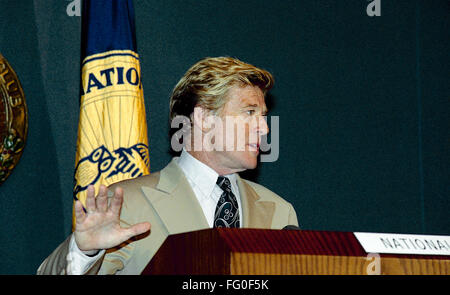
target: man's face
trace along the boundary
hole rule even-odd
[[[267,112],[264,95],[260,88],[253,86],[233,86],[229,91],[227,95],[227,101],[219,115],[223,123],[223,150],[218,150],[212,151],[210,155],[214,158],[215,164],[227,171],[236,172],[256,168],[261,136],[268,133],[269,129],[264,118]]]

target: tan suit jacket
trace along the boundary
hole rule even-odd
[[[145,234],[131,239],[117,247],[107,250],[104,256],[89,270],[87,274],[140,274],[167,237],[168,235],[210,228],[201,208],[184,174],[177,163],[177,158],[174,158],[164,169],[146,176],[120,182],[110,186],[110,192],[118,186],[122,187],[124,191],[124,201],[120,217],[122,226],[127,226],[146,221],[151,223],[151,229],[150,234]],[[243,216],[242,220],[244,228],[282,229],[286,225],[298,225],[297,216],[292,205],[274,193],[260,185],[243,179],[238,176],[237,180],[242,204]],[[44,261],[39,269],[37,274],[66,274],[67,258],[70,236]]]

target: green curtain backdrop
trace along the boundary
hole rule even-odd
[[[257,170],[246,172],[246,176],[264,185],[290,201],[296,209],[302,229],[322,230],[441,234],[450,234],[449,170],[450,66],[449,22],[450,2],[446,0],[381,1],[381,16],[369,17],[366,12],[367,0],[276,1],[256,0],[241,1],[179,0],[154,1],[135,0],[137,43],[140,56],[148,125],[151,171],[161,170],[170,160],[168,129],[168,102],[171,90],[190,65],[206,56],[233,56],[271,71],[277,81],[269,97],[270,115],[280,116],[280,154],[277,162],[261,164]],[[66,7],[73,1],[51,0],[20,1],[0,0],[0,50],[18,74],[26,95],[29,115],[28,139],[22,158],[10,177],[0,187],[0,253],[4,256],[0,265],[0,274],[33,274],[43,259],[71,232],[73,174],[78,123],[81,19],[77,16],[67,16]]]

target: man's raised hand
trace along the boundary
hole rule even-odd
[[[87,254],[94,254],[103,249],[108,249],[119,245],[132,237],[149,231],[151,226],[148,222],[139,223],[127,228],[122,228],[119,223],[121,207],[123,202],[123,190],[119,187],[116,188],[109,206],[108,204],[107,189],[105,185],[100,185],[99,194],[95,198],[95,190],[93,184],[87,188],[86,211],[85,213],[81,203],[78,199],[75,203],[75,210],[76,224],[74,234],[78,248]]]

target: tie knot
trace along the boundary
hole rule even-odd
[[[231,191],[231,184],[228,178],[221,176],[219,176],[217,181],[216,183],[222,190],[227,192],[230,193]]]

